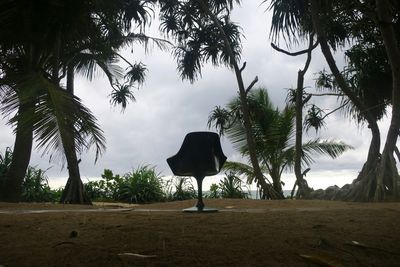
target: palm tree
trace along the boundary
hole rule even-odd
[[[271,178],[274,190],[283,198],[282,184],[281,177],[283,172],[289,170],[293,170],[295,159],[295,116],[294,107],[288,106],[281,110],[274,108],[265,89],[260,88],[251,92],[248,96],[247,100],[250,110],[253,128],[254,137],[256,145],[257,159],[264,170]],[[218,129],[223,128],[226,135],[244,157],[248,157],[248,147],[245,141],[245,132],[241,122],[242,119],[241,112],[237,112],[240,101],[237,97],[229,103],[225,112],[231,114],[230,118],[227,125],[214,124],[219,121],[214,111],[209,118],[209,127],[215,126]],[[314,161],[312,157],[313,154],[323,154],[328,155],[333,158],[337,157],[347,150],[353,148],[341,142],[336,142],[332,141],[315,139],[302,144],[301,156],[302,165],[306,167],[310,166]],[[236,171],[248,177],[248,182],[253,183],[254,171],[250,166],[245,164],[236,162],[228,162],[224,168],[230,170]]]
[[[150,38],[143,34],[139,34],[131,33],[127,26],[133,18],[136,23],[147,24],[148,16],[146,2],[142,5],[136,6],[136,10],[126,10],[127,7],[123,6],[105,4],[101,13],[95,10],[95,14],[102,18],[101,23],[94,21],[90,18],[87,24],[94,24],[90,29],[86,35],[80,36],[81,32],[75,33],[71,30],[71,38],[66,37],[75,47],[63,46],[63,57],[60,63],[63,69],[67,69],[67,90],[72,96],[74,93],[74,76],[76,72],[81,73],[91,80],[96,70],[96,66],[101,68],[108,78],[111,86],[113,90],[111,94],[111,103],[114,105],[120,104],[124,110],[129,100],[135,100],[131,90],[134,85],[143,83],[146,70],[144,64],[140,63],[132,64],[119,54],[117,50],[137,42],[141,43],[147,46],[150,39],[161,48],[165,48],[165,41],[154,38]],[[64,148],[68,164],[69,178],[60,201],[64,203],[76,203],[89,202],[83,193],[84,188],[80,178],[78,162],[74,145],[73,136],[70,136]],[[129,64],[128,71],[124,74],[120,67],[115,65],[119,58]],[[130,12],[129,16],[132,19],[122,19],[116,20],[110,17],[108,19],[104,18],[104,11],[110,12],[107,16],[114,16],[118,15],[124,17]],[[75,21],[68,23],[73,28]],[[108,31],[103,31],[105,27]],[[77,35],[78,39],[74,42]],[[123,80],[121,84],[119,80]]]
[[[65,1],[56,5],[51,1],[45,1],[38,4],[25,6],[20,0],[2,2],[2,25],[13,27],[0,27],[1,34],[5,37],[0,43],[1,70],[0,83],[2,93],[3,114],[10,114],[19,107],[18,115],[11,121],[17,124],[13,161],[5,181],[10,185],[3,188],[6,194],[1,194],[4,200],[17,201],[20,194],[21,182],[29,162],[33,133],[39,141],[39,147],[45,147],[45,154],[50,147],[65,152],[69,172],[74,181],[72,186],[75,196],[67,196],[64,201],[76,203],[89,202],[82,194],[82,185],[80,178],[76,152],[88,148],[94,143],[96,147],[96,158],[104,149],[104,138],[92,115],[73,94],[74,73],[78,71],[83,72],[91,79],[97,65],[101,67],[113,86],[119,74],[118,69],[111,67],[119,48],[131,44],[134,40],[145,43],[149,40],[144,34],[123,33],[130,30],[132,20],[145,24],[147,17],[146,7],[149,1],[90,1],[77,2]],[[144,69],[140,64],[131,65],[125,77],[131,86],[143,77]],[[67,90],[60,87],[60,80],[67,75]],[[47,10],[49,14],[42,16],[42,10]],[[45,112],[54,112],[53,119],[49,118],[50,114]],[[26,14],[21,18],[15,14]],[[39,110],[40,104],[47,105]],[[15,32],[26,33],[17,36]],[[55,101],[50,103],[43,101]]]

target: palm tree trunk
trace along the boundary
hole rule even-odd
[[[84,190],[83,184],[81,180],[76,152],[74,127],[73,122],[65,121],[58,122],[61,123],[66,124],[68,131],[61,131],[60,133],[67,162],[69,177],[60,199],[60,203],[81,204],[91,204],[91,202]],[[60,61],[62,49],[62,44],[61,27],[59,27],[54,46],[54,55],[52,75],[52,80],[54,84],[59,85],[59,77]],[[67,67],[67,91],[73,94],[74,92],[74,68],[72,64]]]
[[[239,94],[241,103],[241,107],[243,115],[243,122],[246,134],[246,138],[248,146],[249,152],[250,160],[252,164],[254,171],[256,182],[260,185],[262,193],[262,198],[265,198],[271,189],[268,189],[268,185],[265,180],[258,162],[256,151],[256,147],[255,142],[253,137],[252,128],[249,109],[248,107],[246,90],[244,84],[241,72],[238,65],[228,39],[219,21],[215,15],[211,12],[205,4],[203,0],[197,0],[205,12],[215,24],[221,33],[224,43],[230,58],[230,62],[234,69],[239,90]]]
[[[65,155],[67,160],[68,170],[69,177],[60,200],[60,203],[81,204],[91,204],[90,200],[84,189],[84,187],[80,177],[79,164],[76,153],[76,150],[74,138],[74,125],[69,125],[70,132],[62,134],[63,144]],[[67,70],[67,90],[72,96],[74,93],[74,67],[70,65]]]
[[[18,114],[19,117],[17,123],[16,134],[12,157],[12,161],[9,169],[4,178],[4,180],[0,189],[0,201],[11,202],[19,202],[21,199],[23,182],[30,160],[33,141],[33,122],[31,119],[27,119],[25,114],[33,115],[34,109],[34,102],[28,102],[26,103],[20,103]]]
[[[77,156],[76,158],[75,146],[68,141],[64,140],[63,143],[65,153],[67,160],[69,177],[65,187],[61,196],[60,203],[77,204],[92,204],[89,198],[84,189],[83,183],[82,183],[79,170]]]
[[[282,189],[281,176],[279,175],[279,171],[275,171],[275,169],[270,175],[272,179],[273,183],[273,189],[277,192],[280,197],[279,198],[283,199],[284,197],[283,191]]]

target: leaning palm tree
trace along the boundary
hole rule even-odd
[[[29,163],[30,152],[33,135],[38,141],[38,147],[44,148],[44,153],[50,153],[53,149],[62,150],[67,135],[72,131],[75,135],[75,141],[78,150],[83,150],[89,148],[93,143],[96,147],[98,155],[104,148],[104,138],[102,132],[98,126],[94,117],[88,109],[84,106],[79,99],[70,95],[62,88],[55,85],[46,75],[46,73],[36,72],[28,74],[23,71],[18,72],[18,77],[13,77],[15,70],[9,76],[7,72],[2,78],[3,86],[2,111],[5,116],[10,116],[18,108],[17,115],[11,117],[10,123],[16,125],[16,138],[14,148],[13,159],[4,179],[2,188],[4,191],[1,195],[2,199],[8,201],[18,201],[21,191],[21,184],[25,173],[24,169],[25,163]],[[23,109],[25,100],[32,105],[30,109]],[[29,95],[33,91],[35,95]]]
[[[283,172],[293,170],[295,157],[295,116],[294,107],[288,106],[281,110],[274,108],[265,89],[260,88],[251,92],[248,96],[247,100],[250,110],[258,161],[272,181],[274,191],[278,193],[281,198],[283,198],[282,184],[281,177]],[[227,106],[227,108],[223,113],[219,107],[219,114],[230,114],[229,119],[219,120],[216,116],[216,111],[212,112],[209,118],[209,127],[215,126],[219,130],[224,129],[224,133],[241,153],[243,156],[248,157],[248,148],[245,137],[245,133],[241,121],[241,113],[236,111],[241,103],[239,99],[235,97]],[[313,155],[318,154],[323,154],[328,155],[334,159],[352,147],[341,142],[315,139],[303,143],[301,157],[303,166],[308,167],[314,162]],[[228,170],[237,171],[248,176],[248,182],[253,182],[254,173],[251,166],[242,163],[234,162],[228,162],[224,168]],[[215,124],[221,122],[223,120],[224,124]]]
[[[33,133],[38,138],[40,147],[45,147],[45,153],[49,152],[49,147],[61,150],[65,155],[70,176],[74,182],[68,183],[73,189],[64,191],[77,193],[67,193],[64,202],[75,203],[90,202],[80,193],[83,189],[81,184],[76,152],[88,148],[91,143],[96,143],[96,158],[104,148],[104,138],[92,115],[73,94],[74,72],[83,72],[90,79],[97,65],[106,73],[114,90],[119,91],[115,84],[119,69],[110,67],[118,54],[118,49],[130,44],[135,40],[145,44],[150,39],[142,34],[130,33],[132,20],[144,25],[148,15],[145,8],[150,1],[84,1],[80,2],[62,1],[56,4],[51,1],[43,1],[39,4],[25,6],[21,1],[15,0],[0,4],[2,12],[0,31],[3,38],[0,42],[1,71],[0,80],[3,114],[7,115],[18,109],[17,115],[12,121],[16,126],[16,136],[13,161],[5,181],[11,185],[3,187],[5,194],[0,194],[4,200],[17,201],[20,194],[21,182],[29,162]],[[136,82],[142,81],[144,69],[141,64],[131,64],[125,77],[127,83],[131,86]],[[47,111],[55,112],[52,120],[48,117],[40,118]],[[60,80],[65,77],[67,81],[66,88],[60,87]],[[48,10],[48,16],[41,16],[43,10]],[[62,145],[52,138],[57,136]],[[44,103],[47,107],[37,110]],[[35,129],[42,126],[48,128],[39,130]],[[21,18],[15,14],[25,14]],[[81,137],[89,138],[83,142]],[[70,103],[70,108],[72,112],[67,111]],[[14,35],[18,31],[22,35]],[[83,117],[75,116],[79,113]],[[43,102],[48,100],[54,103]],[[82,111],[89,112],[83,115]],[[88,133],[94,134],[91,138]]]

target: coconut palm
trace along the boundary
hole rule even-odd
[[[74,188],[82,189],[76,152],[89,147],[92,142],[96,144],[96,158],[104,148],[104,138],[100,129],[88,109],[84,108],[73,94],[74,72],[84,72],[88,78],[92,77],[97,64],[105,73],[113,86],[118,75],[118,68],[110,68],[117,55],[116,50],[131,43],[135,40],[146,43],[149,38],[142,34],[124,33],[130,30],[133,19],[143,26],[149,17],[146,8],[149,1],[87,1],[75,2],[67,1],[56,3],[52,1],[43,1],[39,4],[25,5],[23,1],[14,0],[1,3],[2,17],[1,35],[5,37],[0,43],[1,70],[0,83],[2,94],[3,114],[11,114],[15,109],[19,109],[18,114],[11,122],[16,123],[16,142],[14,148],[14,159],[7,180],[10,184],[5,191],[14,196],[10,197],[1,194],[5,199],[17,200],[22,177],[29,162],[33,133],[42,121],[37,115],[43,115],[44,110],[58,112],[52,115],[58,120],[51,120],[47,117],[44,125],[51,128],[38,130],[35,134],[39,141],[39,147],[49,148],[57,148],[65,153],[70,174],[75,182]],[[140,82],[143,75],[143,69],[131,64],[126,76],[128,83]],[[45,100],[55,101],[36,113],[37,102]],[[67,202],[82,202],[82,194],[78,192],[77,197],[68,198]],[[67,91],[59,85],[61,79],[67,75]],[[70,113],[67,104],[72,104],[71,109],[77,111]],[[43,9],[48,12],[45,17],[42,13]],[[22,18],[15,14],[25,14]],[[14,34],[20,31],[21,35]],[[90,138],[84,141],[90,134]],[[58,108],[59,104],[64,106]]]
[[[257,154],[257,158],[265,173],[271,178],[274,190],[283,198],[282,184],[281,177],[283,172],[292,170],[294,165],[295,147],[294,141],[295,129],[295,115],[293,106],[288,106],[281,110],[274,108],[265,89],[260,88],[249,93],[247,101],[250,109]],[[209,121],[209,126],[215,126],[218,128],[225,127],[225,133],[228,138],[234,145],[236,149],[240,151],[243,156],[248,157],[248,147],[246,142],[244,129],[241,122],[241,114],[236,112],[241,101],[237,98],[228,103],[226,112],[232,114],[228,123],[228,127],[212,124],[219,121],[214,116],[210,116]],[[303,143],[302,148],[302,165],[306,167],[310,166],[314,161],[312,156],[316,154],[321,154],[336,158],[351,147],[341,142],[315,139]],[[235,162],[229,162],[223,167],[226,169],[236,171],[247,176],[249,184],[255,181],[252,167],[246,164]]]

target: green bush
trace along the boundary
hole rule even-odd
[[[22,201],[29,202],[55,202],[59,200],[61,196],[62,189],[52,190],[49,185],[47,176],[45,175],[45,171],[29,166],[26,173],[23,181],[22,190]],[[12,159],[12,151],[10,148],[6,148],[4,155],[0,153],[0,186],[2,186],[2,181],[8,170],[10,166]]]
[[[12,159],[12,152],[10,148],[8,147],[7,147],[3,156],[0,152],[0,185],[1,187],[1,183],[10,166]]]
[[[206,196],[206,198],[210,198],[215,199],[221,198],[220,187],[216,184],[212,183],[214,184],[211,184],[209,191]]]
[[[108,169],[105,169],[103,174],[101,175],[101,179],[96,181],[90,181],[84,184],[85,190],[88,195],[92,200],[105,201],[114,201],[118,200],[119,191],[123,183],[123,179],[118,175],[114,175],[112,171]]]
[[[243,189],[242,180],[232,172],[229,173],[225,173],[226,176],[224,178],[219,184],[219,187],[221,191],[221,197],[224,198],[239,198],[243,199],[244,198],[248,198],[248,193]]]
[[[29,166],[23,182],[22,200],[26,202],[54,202],[58,201],[61,195],[61,190],[53,190],[49,187],[47,176],[45,175],[45,171]]]
[[[174,182],[174,192],[172,195],[172,200],[182,200],[193,199],[197,197],[197,194],[190,177],[175,177]]]
[[[155,172],[155,167],[151,168],[148,166],[142,166],[133,171],[126,174],[122,177],[121,183],[119,189],[119,200],[131,203],[148,203],[153,202],[164,201],[166,198],[165,194],[163,190],[163,182],[160,176]]]

